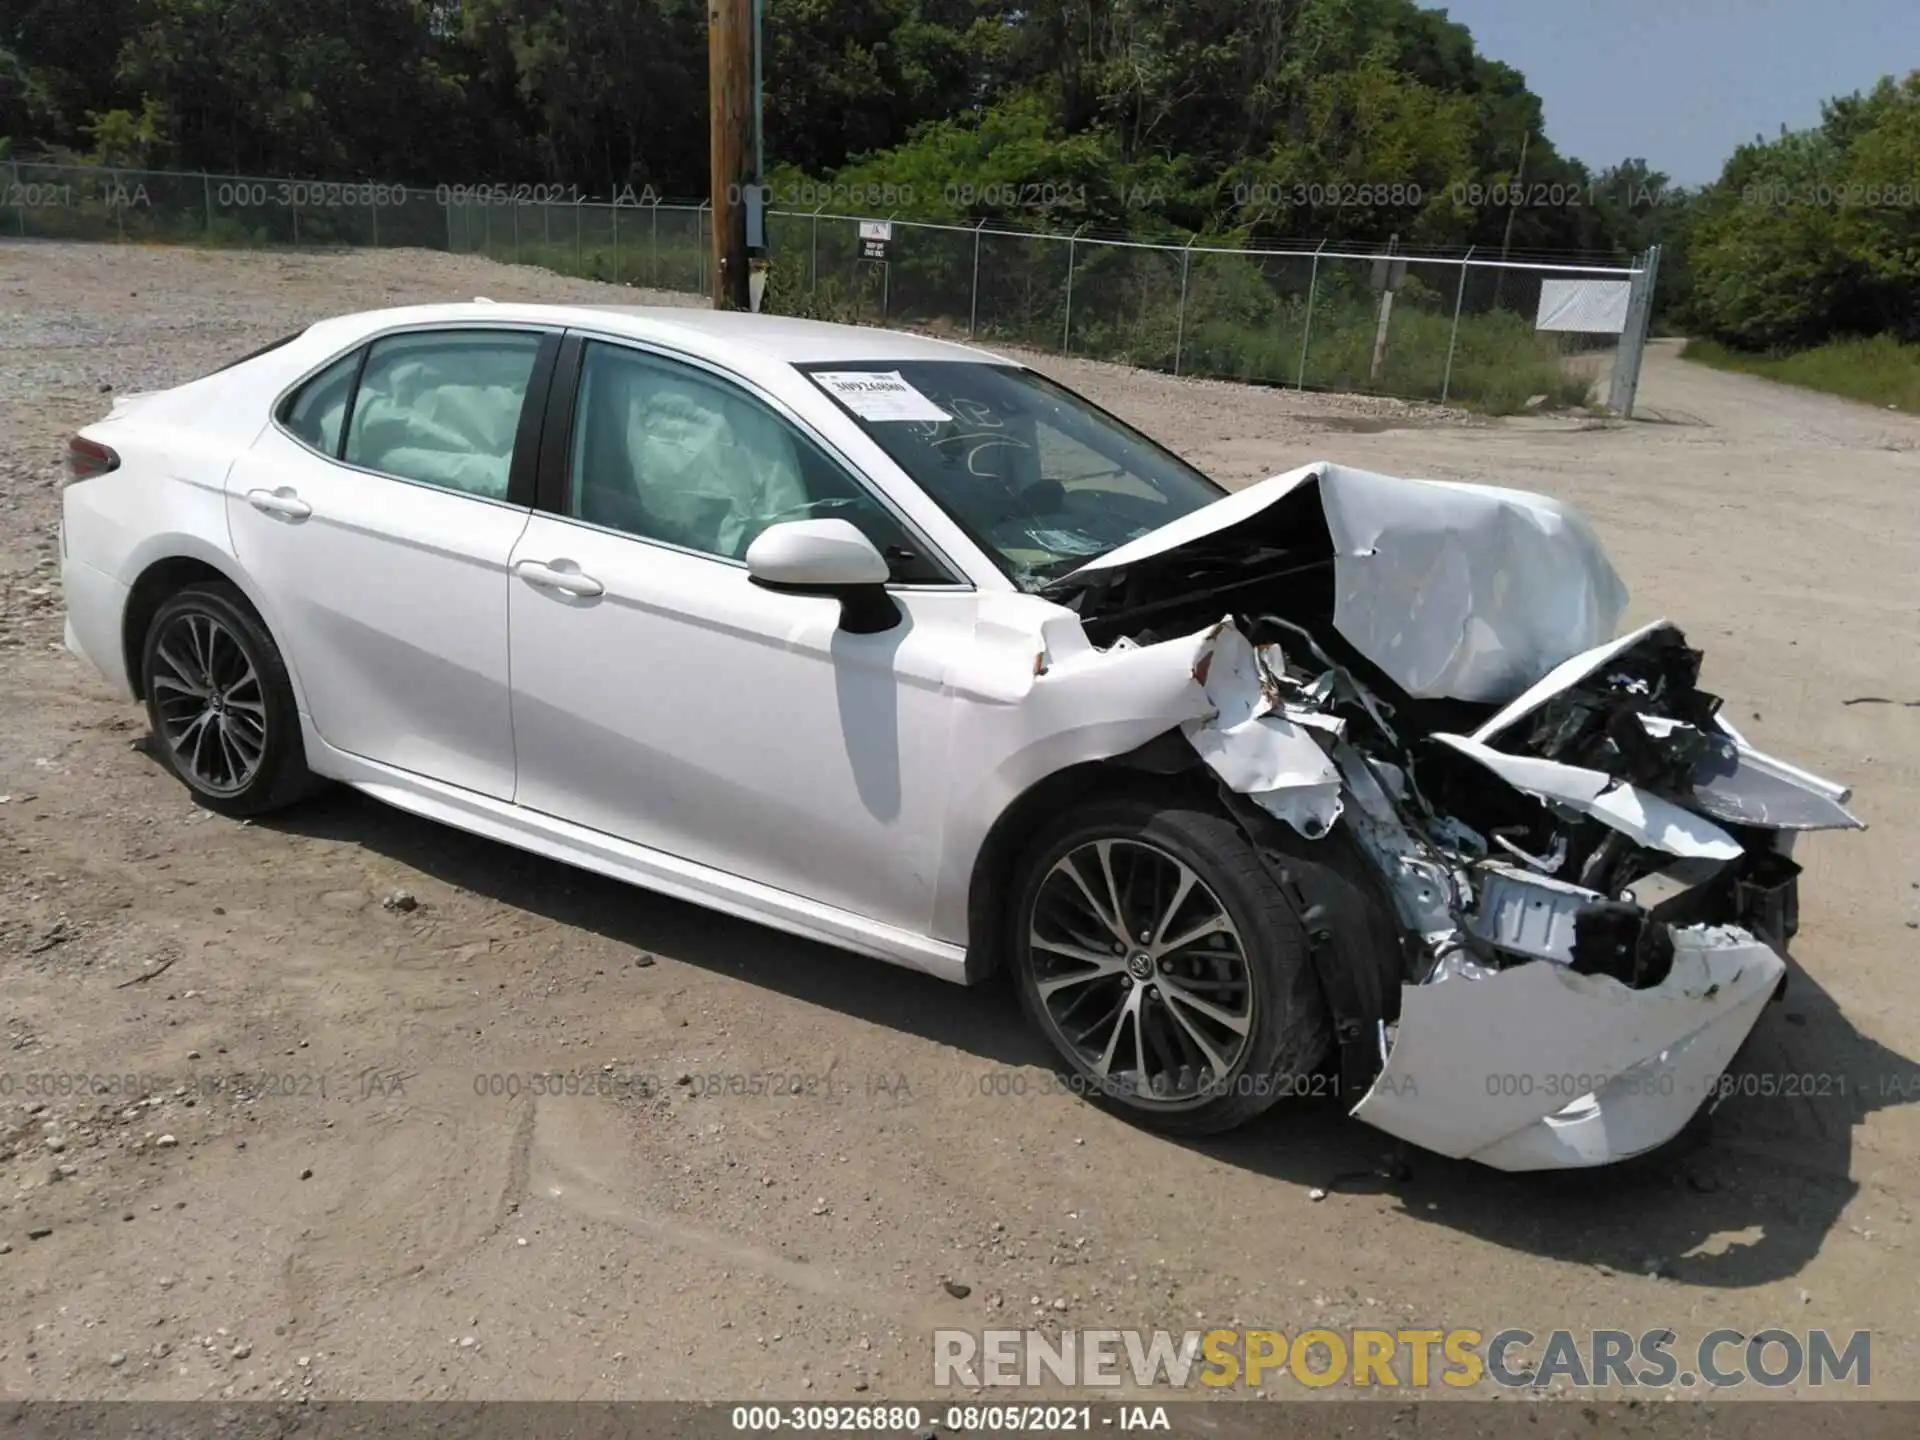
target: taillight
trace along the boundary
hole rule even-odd
[[[90,439],[77,435],[69,439],[66,460],[67,468],[72,480],[83,480],[96,477],[117,470],[121,460],[113,449]]]

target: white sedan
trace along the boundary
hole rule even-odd
[[[1663,1143],[1697,1111],[1786,974],[1778,953],[1796,925],[1795,834],[1854,825],[1843,789],[1751,749],[1696,686],[1700,656],[1665,622],[1615,637],[1626,594],[1583,519],[1542,496],[1311,465],[1229,496],[1176,456],[1019,362],[918,336],[749,315],[473,302],[334,318],[178,389],[125,398],[71,441],[62,533],[69,647],[148,711],[159,754],[204,806],[232,817],[268,812],[335,780],[413,812],[671,895],[966,984],[1009,967],[1029,1016],[1090,1100],[1187,1134],[1234,1126],[1288,1095],[1340,1092],[1360,1119],[1422,1146],[1513,1170],[1601,1164]]]

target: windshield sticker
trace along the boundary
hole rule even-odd
[[[954,418],[908,382],[900,372],[816,372],[811,372],[813,380],[861,419],[876,422],[948,422]]]

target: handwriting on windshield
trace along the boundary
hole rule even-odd
[[[1005,416],[986,403],[961,396],[948,396],[943,403],[954,419],[944,422],[922,422],[910,426],[910,432],[951,461],[958,461],[969,474],[985,478],[1002,478],[988,457],[1001,450],[1029,451],[1034,447],[1009,427]]]

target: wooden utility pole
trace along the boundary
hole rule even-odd
[[[746,190],[754,181],[752,170],[752,45],[751,0],[709,0],[710,129],[712,238],[711,298],[714,309],[749,309],[749,282],[746,223]]]
[[[1514,226],[1525,191],[1524,184],[1525,166],[1531,138],[1531,125],[1523,137],[1518,166],[1514,179],[1508,187],[1508,210],[1501,252],[1501,264],[1496,273],[1493,308],[1498,311],[1502,302],[1507,261]]]

